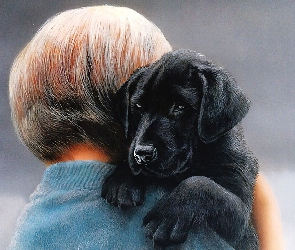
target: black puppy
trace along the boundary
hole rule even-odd
[[[256,179],[258,168],[257,162],[245,142],[240,122],[248,111],[249,101],[236,85],[234,80],[230,74],[214,64],[202,55],[190,50],[177,50],[166,54],[158,61],[150,66],[138,69],[131,77],[118,91],[118,98],[122,101],[120,115],[125,127],[126,136],[130,143],[128,162],[125,166],[119,166],[116,170],[106,181],[103,186],[102,196],[114,205],[124,208],[140,205],[143,201],[145,185],[158,179],[174,187],[173,191],[166,197],[162,198],[144,219],[148,236],[157,244],[164,246],[184,242],[190,228],[210,227],[236,249],[258,249],[257,237],[252,225],[250,217],[253,197],[253,187]]]

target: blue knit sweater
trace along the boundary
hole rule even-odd
[[[111,206],[100,197],[102,183],[108,174],[112,172],[114,168],[112,165],[94,161],[76,161],[55,164],[49,167],[46,171],[42,181],[30,198],[30,202],[25,207],[18,220],[18,224],[17,229],[8,249],[29,250],[33,249],[40,250],[44,249],[48,250],[87,249],[101,249],[105,250],[120,249],[136,250],[153,249],[152,241],[145,237],[144,230],[142,226],[142,219],[160,197],[164,194],[164,190],[158,187],[149,187],[147,191],[145,202],[142,206],[125,211],[123,211]],[[227,244],[212,231],[206,232],[192,232],[185,243],[181,245],[172,247],[169,249],[231,249]]]

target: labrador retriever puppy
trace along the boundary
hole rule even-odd
[[[190,50],[175,50],[164,55],[160,60],[149,66],[138,69],[118,91],[118,97],[121,102],[119,116],[125,128],[126,137],[130,143],[128,159],[125,164],[118,166],[113,174],[107,178],[103,186],[102,195],[110,204],[124,208],[141,205],[144,199],[145,186],[150,183],[158,181],[159,185],[168,185],[173,188],[171,192],[160,200],[144,219],[147,234],[157,245],[166,246],[184,242],[191,228],[209,227],[236,249],[258,249],[258,242],[256,234],[251,223],[251,212],[253,197],[253,189],[258,171],[258,164],[246,144],[240,122],[249,110],[249,101],[241,90],[236,84],[232,76],[222,68],[214,64],[204,56]]]

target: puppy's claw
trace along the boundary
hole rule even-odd
[[[189,230],[185,230],[181,232],[175,232],[175,226],[176,224],[169,221],[165,223],[161,223],[159,226],[155,226],[156,224],[151,222],[147,225],[147,229],[146,236],[151,239],[152,239],[153,243],[158,246],[166,247],[170,245],[177,245],[183,243],[187,238]]]
[[[161,246],[177,245],[183,243],[187,238],[189,231],[193,225],[194,217],[193,209],[188,208],[184,208],[182,202],[179,203],[176,196],[175,198],[173,194],[168,197],[163,197],[149,213],[144,217],[143,224],[146,228],[146,236],[153,240],[154,244]]]
[[[115,174],[109,176],[103,184],[102,189],[101,196],[109,203],[114,206],[116,206],[121,209],[127,209],[132,207],[139,206],[143,203],[144,197],[144,186],[137,182],[133,181],[133,179],[129,177],[120,175],[113,175]]]

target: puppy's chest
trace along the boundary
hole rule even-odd
[[[177,175],[176,177],[178,180],[185,179],[192,176],[204,176],[210,178],[210,177],[223,176],[234,166],[230,163],[232,163],[232,159],[228,155],[224,155],[217,151],[212,150],[211,152],[206,152],[199,150],[201,151],[194,152],[191,162],[190,162],[187,170],[183,173]]]

